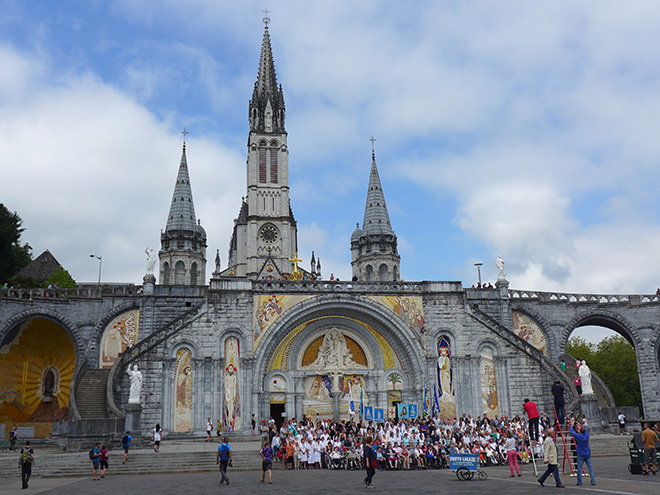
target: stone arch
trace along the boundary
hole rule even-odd
[[[439,341],[441,337],[445,336],[449,337],[451,344],[452,355],[457,355],[461,354],[458,351],[462,350],[460,344],[459,340],[457,338],[457,334],[454,330],[443,327],[430,332],[431,337],[431,341],[430,345],[433,350],[433,356],[437,358],[437,346]]]
[[[494,341],[493,339],[489,338],[485,338],[479,342],[477,349],[480,356],[484,350],[490,349],[492,352],[494,358],[500,355],[500,348],[499,344]]]
[[[374,328],[389,344],[396,352],[403,368],[408,376],[410,387],[422,388],[423,350],[411,331],[395,314],[376,302],[343,295],[338,295],[332,299],[326,298],[316,298],[308,299],[296,305],[278,318],[254,352],[254,361],[257,365],[253,376],[259,377],[267,374],[270,363],[280,344],[293,330],[307,322],[323,317],[337,317],[360,321]],[[373,357],[378,360],[377,353]],[[255,382],[255,387],[261,385]],[[379,362],[376,366],[383,366]],[[366,335],[367,329],[362,334]]]
[[[172,357],[174,360],[174,366],[172,372],[172,391],[173,395],[172,408],[172,412],[173,420],[172,425],[174,431],[186,433],[193,431],[194,392],[196,379],[194,361],[196,353],[195,347],[184,341],[176,344],[172,350]]]
[[[38,308],[31,308],[16,314],[5,321],[0,328],[0,347],[5,344],[4,340],[14,328],[31,319],[41,317],[52,321],[61,326],[68,334],[73,341],[76,352],[76,369],[82,357],[85,353],[85,345],[86,339],[79,327],[67,316],[47,307],[42,307]]]
[[[589,308],[581,312],[571,319],[564,327],[561,333],[559,345],[560,354],[565,354],[568,341],[570,335],[576,328],[586,325],[596,325],[605,327],[618,333],[629,341],[639,356],[640,346],[644,344],[637,328],[625,318],[619,314],[602,308]]]
[[[381,385],[383,390],[404,390],[410,386],[408,382],[406,374],[399,367],[387,369],[383,374],[382,381]],[[392,375],[398,375],[400,382],[400,387],[395,386],[397,385],[392,386],[393,382]]]
[[[170,356],[171,358],[175,358],[178,351],[183,348],[187,348],[191,351],[193,360],[198,357],[198,352],[197,345],[192,341],[188,339],[182,339],[171,346],[169,350]]]

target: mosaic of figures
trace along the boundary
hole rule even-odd
[[[71,383],[75,369],[76,356],[73,342],[64,328],[52,321],[44,318],[33,318],[20,325],[17,330],[0,349],[0,417],[0,423],[29,423],[65,421],[68,419],[68,408]],[[36,436],[48,435],[46,430]]]
[[[350,415],[359,416],[360,400],[364,407],[369,404],[363,376],[353,374],[347,375],[334,375],[326,374],[315,376],[307,377],[304,382],[303,410],[306,415],[313,418],[334,418],[333,403],[333,395],[338,393],[340,419],[349,419]],[[336,392],[332,391],[336,386]]]
[[[412,330],[419,330],[423,328],[425,321],[424,317],[423,300],[421,296],[369,296],[369,299],[374,300],[392,311]]]
[[[188,348],[182,348],[177,351],[176,358],[175,373],[175,400],[174,423],[174,431],[179,432],[190,432],[192,428],[193,383],[192,351]]]
[[[438,413],[440,417],[444,418],[448,417],[453,418],[456,414],[455,394],[453,378],[453,369],[451,347],[451,342],[449,336],[443,335],[437,340],[437,351],[438,355],[437,362],[437,382],[434,386],[434,404],[435,408],[432,407],[433,412]]]
[[[233,431],[240,426],[240,395],[239,382],[240,371],[239,367],[240,351],[240,343],[237,337],[228,337],[225,341],[225,364],[223,376],[224,391],[223,400],[223,431]]]
[[[256,348],[265,332],[278,318],[281,314],[296,304],[308,298],[310,296],[300,295],[283,295],[261,295],[255,298],[255,315],[254,319],[255,323],[254,332],[254,348]]]
[[[545,335],[537,323],[527,315],[517,312],[513,312],[513,332],[533,346],[547,355],[547,340]]]
[[[110,369],[120,353],[124,352],[127,348],[136,344],[138,339],[138,332],[139,312],[137,309],[123,313],[115,318],[105,327],[100,347],[100,355],[99,360],[100,368]]]
[[[365,368],[367,365],[367,359],[364,351],[358,343],[353,339],[345,335],[337,328],[331,328],[322,336],[318,337],[311,342],[303,354],[301,365],[304,368],[323,370],[330,369],[348,369]]]
[[[499,416],[498,397],[493,354],[491,348],[484,348],[481,354],[480,364],[481,392],[482,398],[483,414],[487,414],[488,418],[493,418]]]

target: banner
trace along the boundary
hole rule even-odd
[[[397,405],[398,409],[398,418],[401,419],[408,419],[408,414],[409,404],[405,403],[400,403]]]
[[[417,404],[409,404],[408,411],[408,418],[411,419],[417,418],[418,413],[418,409]]]
[[[376,423],[382,423],[384,420],[384,409],[382,408],[375,408],[374,411],[374,419]]]
[[[367,421],[372,421],[373,419],[373,407],[371,406],[365,406],[364,409],[364,420]]]

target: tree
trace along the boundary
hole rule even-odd
[[[4,204],[0,203],[0,283],[7,281],[10,277],[14,275],[32,261],[32,249],[27,242],[21,246],[20,241],[22,232],[25,230],[22,226],[22,220],[16,212],[11,212],[6,208]]]
[[[66,270],[60,266],[56,272],[47,279],[47,284],[57,284],[59,288],[76,288],[76,283],[67,270]]]
[[[635,348],[623,337],[616,335],[604,339],[596,345],[588,342],[582,338],[576,337],[570,338],[567,347],[567,352],[580,360],[585,360],[592,371],[602,379],[611,392],[617,406],[637,406],[642,409],[641,393]]]

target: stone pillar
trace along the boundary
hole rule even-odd
[[[125,430],[131,432],[131,435],[138,446],[141,442],[141,426],[142,406],[138,403],[128,403],[125,409],[126,413],[125,424]]]
[[[587,418],[590,432],[602,432],[603,430],[601,422],[600,410],[598,404],[598,400],[595,394],[582,394],[579,399],[581,413]]]
[[[332,396],[333,404],[333,413],[335,421],[339,422],[339,399],[340,393],[336,392],[338,393],[333,392]]]
[[[148,295],[152,295],[154,292],[154,288],[156,283],[156,279],[154,275],[152,274],[148,274],[143,277],[143,294]]]

